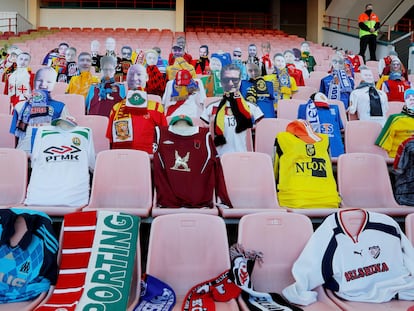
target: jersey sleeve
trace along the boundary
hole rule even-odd
[[[251,113],[253,120],[254,123],[256,123],[264,117],[264,115],[262,111],[259,107],[259,106],[249,103],[249,105]]]
[[[210,105],[204,109],[200,116],[200,119],[204,121],[204,122],[208,124],[210,123],[210,119],[212,112],[213,105]]]

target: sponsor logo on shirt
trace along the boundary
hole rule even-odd
[[[52,162],[71,161],[79,161],[79,154],[77,153],[81,152],[81,150],[73,144],[74,145],[66,146],[53,146],[49,147],[42,152],[45,154],[47,154],[45,158],[47,163],[48,162]]]

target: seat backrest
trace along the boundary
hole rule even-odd
[[[308,101],[300,99],[299,99],[282,99],[278,101],[277,110],[277,117],[280,118],[286,119],[293,120],[297,119],[299,105],[304,104]]]
[[[305,102],[309,99],[311,95],[317,92],[318,90],[316,87],[312,86],[298,86],[298,91],[296,92],[292,95],[292,99],[300,99],[305,101]]]
[[[162,103],[162,99],[160,95],[152,94],[147,94],[148,100],[150,100],[154,101],[158,103]]]
[[[234,208],[275,208],[279,207],[277,199],[276,188],[271,157],[267,154],[258,152],[236,152],[234,153],[226,153],[221,156],[221,161],[228,194]]]
[[[128,149],[114,149],[102,151],[97,155],[93,178],[89,208],[101,208],[116,209],[117,207],[134,208],[143,208],[147,209],[152,203],[152,185],[150,159],[148,154],[144,151]]]
[[[211,104],[215,102],[217,102],[221,100],[223,98],[218,96],[214,96],[212,97],[206,97],[205,101],[204,102],[204,108],[208,107]]]
[[[274,144],[276,136],[279,132],[285,131],[287,126],[291,121],[291,120],[280,118],[265,118],[258,122],[255,131],[255,151],[264,153],[268,154],[273,157],[274,148]]]
[[[56,95],[61,94],[65,94],[66,90],[68,86],[68,83],[59,81],[58,83],[57,81],[51,93],[52,98],[55,98]]]
[[[300,254],[313,232],[312,222],[307,216],[293,213],[269,212],[246,215],[241,218],[238,227],[238,241],[244,248],[263,252],[264,256],[263,263],[259,264],[256,261],[252,276],[252,283],[255,290],[262,292],[273,292],[280,293],[283,288],[294,282],[291,270],[293,264]],[[287,246],[287,236],[289,241]]]
[[[60,93],[52,95],[53,99],[60,101],[64,103],[70,115],[71,115],[76,118],[79,116],[81,116],[85,115],[85,99],[82,95],[78,94],[61,94]]]
[[[388,104],[389,108],[387,112],[387,116],[389,116],[393,114],[396,114],[401,113],[403,107],[405,103],[401,101],[388,101]]]
[[[412,213],[407,215],[405,219],[405,233],[406,235],[413,245],[414,247],[414,212]]]
[[[381,156],[385,158],[389,158],[387,152],[383,149],[375,144],[375,142],[382,129],[381,125],[378,122],[366,120],[357,120],[348,122],[347,126],[345,130],[344,140],[345,144],[345,152],[350,153],[359,152],[376,154]]]
[[[19,149],[9,148],[0,148],[0,206],[8,206],[22,204],[24,201],[26,194],[28,179],[28,161],[27,154],[23,151]]]
[[[217,276],[221,273],[230,268],[229,250],[226,227],[223,219],[217,216],[189,213],[164,215],[155,218],[152,223],[150,232],[146,272],[151,275],[154,276],[170,285],[178,296],[183,296],[194,286],[201,282],[209,280]]]
[[[337,105],[339,110],[341,119],[343,126],[343,127],[345,130],[348,124],[348,120],[346,111],[344,103],[340,100],[328,99],[329,104],[332,105]]]
[[[10,99],[8,95],[4,95],[3,93],[0,93],[0,114],[10,114]]]
[[[394,198],[389,173],[385,159],[380,155],[369,153],[346,153],[338,156],[337,167],[337,177],[338,189],[344,206],[364,208],[371,208],[394,207],[398,206]]]
[[[106,136],[106,133],[109,120],[108,117],[100,115],[84,115],[82,116],[77,116],[76,121],[79,126],[87,127],[92,129],[94,145],[95,149],[95,155],[101,151],[110,149],[110,144],[109,140]]]
[[[1,114],[0,112],[0,148],[14,148],[15,146],[15,136],[13,135],[9,132],[12,119],[12,115],[6,114]]]

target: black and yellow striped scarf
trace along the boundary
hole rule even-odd
[[[240,133],[248,128],[252,128],[253,124],[251,116],[250,109],[248,105],[243,98],[239,94],[229,93],[225,93],[217,109],[214,121],[214,142],[216,146],[224,145],[226,141],[224,134],[224,120],[226,111],[225,107],[227,102],[229,102],[232,112],[236,120],[236,127],[235,132]]]

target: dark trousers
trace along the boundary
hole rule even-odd
[[[360,54],[363,58],[365,63],[365,53],[368,45],[370,56],[370,60],[377,60],[376,57],[376,46],[377,44],[376,39],[377,39],[376,35],[372,34],[367,35],[363,36],[360,39],[360,49],[359,56]]]

